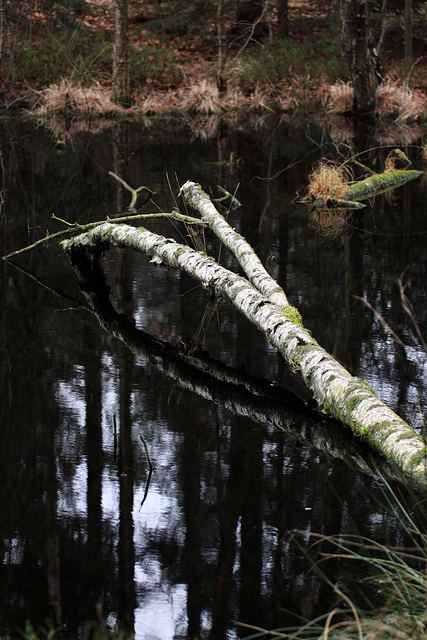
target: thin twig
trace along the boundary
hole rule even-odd
[[[413,326],[419,341],[424,351],[427,351],[427,345],[421,332],[417,318],[413,307],[405,292],[406,285],[403,285],[402,280],[404,272],[398,280],[398,284],[402,306],[405,312],[408,316]]]
[[[33,279],[36,283],[55,295],[72,303],[73,305],[72,309],[83,309],[90,312],[90,313],[94,313],[92,308],[83,302],[79,301],[78,299],[68,295],[61,290],[52,287],[48,285],[34,274],[30,271],[19,265],[13,261],[8,259],[8,263],[10,264],[25,275]]]
[[[406,349],[406,345],[403,342],[391,328],[380,313],[364,298],[357,296],[353,296],[367,306],[371,310],[382,326],[400,346]]]
[[[12,252],[2,257],[2,260],[8,260],[13,257],[20,255],[36,248],[44,244],[49,244],[55,241],[60,241],[73,235],[85,232],[107,221],[115,224],[135,221],[143,219],[164,218],[168,218],[191,224],[196,224],[204,226],[208,224],[199,219],[181,214],[174,211],[169,213],[162,213],[140,214],[111,219],[107,214],[106,220],[98,221],[82,225],[78,223],[69,223],[58,218],[53,214],[53,218],[66,224],[71,228],[51,234],[48,233],[45,237],[21,249]]]
[[[142,435],[140,435],[140,438],[142,442],[144,447],[147,460],[149,466],[149,470],[153,472],[154,468],[152,464],[148,449],[146,442]]]

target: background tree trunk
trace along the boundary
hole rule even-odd
[[[113,76],[112,80],[113,90],[113,101],[124,106],[130,106],[130,93],[128,63],[128,0],[114,0],[114,36],[113,59]]]
[[[378,83],[375,72],[374,55],[369,40],[369,32],[367,20],[368,10],[368,0],[342,0],[342,12],[345,40],[350,71],[354,92],[354,105],[353,109],[356,114],[366,114],[374,111],[376,90]]]
[[[412,0],[405,0],[405,20],[404,18],[405,26],[405,79],[409,84],[409,79],[411,74],[413,61],[413,50],[412,27]]]
[[[218,0],[217,17],[218,54],[217,63],[217,85],[220,96],[226,92],[227,86],[227,82],[224,76],[224,71],[226,59],[226,39],[224,14],[225,8],[225,0]]]
[[[277,35],[279,39],[284,39],[289,37],[289,23],[288,4],[288,0],[278,0],[277,5]]]

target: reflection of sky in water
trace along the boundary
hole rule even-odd
[[[183,515],[177,499],[176,472],[174,465],[181,436],[167,431],[167,424],[161,421],[141,424],[141,417],[133,422],[133,453],[135,464],[133,514],[135,554],[135,588],[137,599],[135,614],[135,638],[168,640],[180,634],[185,635],[187,622],[186,611],[187,587],[182,584],[172,585],[163,573],[161,564],[155,553],[150,548],[151,541],[173,537],[183,543],[184,533],[180,531],[183,521]],[[84,372],[79,368],[78,375],[70,384],[60,380],[57,384],[56,396],[63,413],[66,434],[56,442],[61,449],[61,456],[72,463],[71,480],[63,479],[62,488],[69,482],[68,490],[62,491],[60,483],[58,499],[58,516],[86,518],[87,514],[87,463],[85,454],[78,446],[78,441],[81,436],[84,442],[86,412],[84,378]],[[111,358],[104,359],[103,381],[103,397],[102,444],[104,457],[111,456],[114,446],[113,415],[118,412],[117,384],[114,377],[114,368]],[[108,466],[105,458],[102,479],[102,508],[103,520],[112,523],[118,538],[120,489],[117,467]],[[145,492],[148,473],[145,451],[140,438],[142,434],[147,443],[154,470],[146,499],[141,507]],[[11,561],[17,555],[11,542],[8,554]],[[132,397],[135,412],[141,401]],[[114,626],[112,616],[109,622]]]
[[[119,563],[122,550],[118,548],[120,496],[118,453],[114,458],[114,418],[120,431],[120,400],[131,400],[134,494],[123,507],[132,511],[133,527],[136,640],[164,640],[186,634],[192,613],[186,599],[201,595],[200,635],[208,638],[214,619],[213,602],[223,534],[228,535],[230,572],[234,591],[230,600],[231,616],[237,618],[240,604],[252,591],[241,564],[261,557],[258,578],[264,600],[254,622],[261,623],[268,609],[276,556],[283,571],[283,607],[291,603],[299,611],[298,595],[304,587],[305,567],[282,534],[284,529],[302,529],[301,543],[307,548],[312,542],[310,535],[328,522],[332,533],[345,531],[344,523],[353,517],[363,533],[382,541],[385,530],[394,544],[400,543],[390,510],[380,508],[368,495],[375,488],[369,480],[306,446],[279,440],[274,429],[261,425],[262,438],[245,446],[246,424],[164,379],[141,357],[125,358],[123,347],[84,312],[53,313],[52,296],[5,266],[7,276],[3,281],[5,312],[0,319],[10,357],[10,388],[3,387],[2,422],[5,431],[1,475],[3,568],[11,570],[4,581],[4,600],[11,600],[10,615],[22,628],[35,609],[46,617],[46,572],[52,570],[52,556],[47,555],[45,534],[58,534],[64,614],[80,624],[86,614],[94,618],[89,572],[76,574],[74,562],[85,557],[90,572],[93,547],[86,530],[94,527],[101,572],[110,572],[98,592],[104,591],[108,625],[115,626],[118,614]],[[288,128],[228,131],[226,154],[237,152],[248,159],[235,177],[213,167],[218,158],[217,142],[188,147],[188,131],[146,136],[138,124],[129,128],[128,147],[115,140],[115,131],[92,140],[87,134],[58,156],[49,134],[44,138],[41,127],[20,149],[14,128],[9,129],[14,143],[3,149],[12,184],[19,174],[20,189],[9,189],[5,241],[10,251],[27,243],[30,219],[37,227],[33,240],[43,233],[53,210],[66,220],[72,214],[88,216],[88,202],[97,220],[114,207],[115,190],[106,174],[119,155],[130,158],[128,184],[152,183],[165,211],[173,204],[164,174],[178,156],[183,176],[200,181],[206,191],[220,183],[233,192],[238,182],[242,208],[232,215],[231,225],[250,240],[263,260],[274,257],[273,271],[318,341],[341,361],[349,357],[343,346],[349,300],[354,294],[364,296],[392,323],[396,309],[391,283],[411,262],[409,296],[425,328],[425,182],[411,185],[409,218],[401,207],[404,191],[397,192],[396,207],[381,201],[364,218],[365,235],[356,236],[356,253],[344,260],[351,236],[320,240],[313,232],[307,213],[289,204],[298,188],[305,186],[308,170],[323,150],[310,142],[319,132],[306,125],[298,132]],[[103,257],[113,301],[131,305],[137,327],[173,343],[194,337],[209,294],[179,272],[148,264],[147,258],[113,249]],[[391,339],[360,303],[362,326],[355,336],[357,374],[366,379],[384,401],[405,411],[410,422],[420,424],[427,385],[426,356],[416,347],[407,347],[405,363]],[[221,305],[218,331],[215,317],[205,343],[211,355],[286,386],[290,377],[273,347],[226,305]],[[34,253],[31,262],[38,277],[66,292],[78,284],[62,252],[55,249]],[[274,176],[295,157],[297,144],[304,164],[268,183],[268,193],[253,182],[254,175],[264,176],[268,163]],[[251,471],[253,458],[261,470],[244,503],[246,456]],[[140,435],[144,437],[155,469],[146,501],[141,508],[149,468]],[[260,534],[252,549],[248,519],[255,516]],[[230,515],[233,531],[221,531],[220,514]],[[194,571],[193,558],[203,574],[187,585],[187,572]],[[132,287],[124,291],[122,265],[132,279]],[[164,221],[150,224],[168,234],[173,225]],[[236,266],[229,252],[222,250],[223,264]],[[120,399],[120,377],[125,369],[127,380]],[[241,634],[229,627],[226,639],[232,640]],[[210,255],[216,255],[212,239],[206,234]],[[27,337],[25,364],[21,356],[23,339]],[[193,541],[201,553],[186,554]],[[255,515],[251,499],[263,501]],[[88,471],[96,482],[88,488]],[[125,560],[120,568],[132,572]],[[92,457],[85,457],[93,441]],[[15,403],[9,413],[7,399]],[[93,432],[86,423],[95,420]],[[21,199],[29,194],[27,207]]]
[[[403,349],[395,343],[391,336],[381,329],[382,337],[373,343],[362,345],[360,363],[361,368],[360,375],[373,389],[382,401],[400,414],[400,408],[399,404],[403,404],[405,408],[405,414],[400,415],[416,428],[421,428],[423,424],[423,411],[426,405],[427,373],[427,354],[421,348],[408,344],[403,355]],[[402,367],[413,372],[409,379],[403,377],[401,371]],[[396,371],[395,375],[391,375],[390,371]]]

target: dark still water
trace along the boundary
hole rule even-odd
[[[60,246],[41,247],[14,260],[23,270],[1,261],[1,286],[0,609],[0,636],[13,638],[29,619],[36,629],[48,620],[68,636],[82,636],[87,622],[98,620],[143,640],[186,637],[238,638],[252,633],[234,621],[273,629],[326,613],[337,602],[328,585],[309,569],[322,553],[334,550],[324,544],[310,550],[312,532],[329,535],[353,531],[390,545],[405,544],[405,535],[394,510],[386,506],[378,476],[358,471],[353,455],[359,445],[341,434],[342,430],[290,398],[289,390],[309,400],[297,378],[254,327],[224,304],[203,324],[210,297],[185,275],[152,265],[135,253],[112,249],[101,260],[114,308],[103,298],[106,332],[95,315],[75,302],[85,302],[76,274]],[[81,133],[8,121],[1,123],[1,256],[64,227],[51,216],[83,224],[127,208],[130,194],[107,174],[111,169],[135,187],[144,184],[157,192],[145,211],[172,210],[180,184],[191,178],[219,198],[218,184],[236,194],[243,206],[229,214],[230,223],[248,239],[284,289],[319,342],[355,374],[367,380],[383,400],[419,430],[426,416],[427,361],[401,304],[397,280],[405,270],[406,293],[417,315],[420,331],[427,337],[426,273],[427,241],[425,214],[427,187],[424,177],[385,196],[340,224],[331,238],[305,208],[292,202],[305,185],[312,166],[320,157],[337,153],[320,124],[266,123],[262,126],[213,129],[210,135],[189,126],[95,125]],[[202,347],[229,378],[237,375],[240,385],[210,380],[173,362],[158,340]],[[355,599],[362,597],[356,586],[365,568],[330,560],[322,566],[330,580]],[[186,229],[165,219],[146,223],[150,229],[192,243]],[[366,298],[407,345],[406,350],[396,344],[374,316],[355,296]],[[380,171],[391,147],[380,147],[362,157],[367,164]],[[422,167],[417,147],[403,147],[417,169]],[[206,250],[217,256],[218,246],[206,232]],[[222,249],[223,264],[234,266],[230,256]],[[119,313],[134,319],[138,333]],[[276,393],[265,381],[289,391]],[[411,495],[397,484],[409,506]],[[123,330],[123,343],[111,334]],[[303,531],[294,541],[288,531]]]

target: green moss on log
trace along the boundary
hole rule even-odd
[[[292,306],[287,306],[283,311],[283,313],[287,319],[291,320],[290,321],[303,327],[303,324],[302,317],[299,311],[296,307]]]
[[[417,178],[423,174],[423,171],[409,170],[390,170],[379,174],[375,174],[363,180],[349,185],[348,199],[359,201],[377,195],[397,186],[408,182]]]

